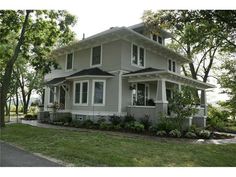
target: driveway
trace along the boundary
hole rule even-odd
[[[56,163],[30,153],[13,146],[6,143],[0,141],[0,167],[62,167],[62,165]]]

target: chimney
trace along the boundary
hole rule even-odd
[[[85,33],[83,33],[83,37],[82,40],[86,39],[85,38]]]

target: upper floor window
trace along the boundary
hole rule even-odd
[[[145,53],[145,52],[144,48],[138,46],[134,44],[132,46],[132,60],[131,58],[132,65],[143,67],[144,67]]]
[[[92,48],[91,61],[91,66],[96,66],[101,65],[102,51],[102,50],[101,46],[97,46]]]
[[[176,62],[169,59],[168,62],[168,70],[171,71],[176,72]]]
[[[71,70],[73,67],[73,56],[74,58],[73,53],[69,53],[67,54],[66,65],[66,70]]]
[[[163,44],[163,38],[160,36],[158,36],[158,42],[161,44]]]
[[[163,38],[162,37],[155,34],[152,34],[151,36],[152,40],[153,40],[159,43],[159,44],[163,44]]]

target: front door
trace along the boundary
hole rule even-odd
[[[61,85],[60,87],[60,101],[59,99],[60,103],[60,109],[64,110],[65,108],[65,91],[63,87]]]

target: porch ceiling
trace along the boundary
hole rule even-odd
[[[215,88],[215,86],[211,84],[205,83],[201,81],[190,78],[173,72],[165,71],[154,71],[154,72],[136,73],[132,74],[132,73],[124,75],[123,74],[123,78],[128,78],[128,82],[145,82],[152,81],[163,80],[174,83],[183,85],[187,85],[193,87],[195,87],[199,89],[204,89]]]

